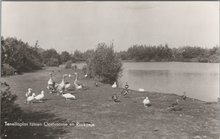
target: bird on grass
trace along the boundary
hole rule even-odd
[[[114,85],[113,83],[112,88],[116,88],[117,86],[116,82],[114,82]]]
[[[183,108],[178,106],[174,106],[176,107],[170,107],[169,110],[172,111],[182,111]]]
[[[25,96],[27,97],[32,95],[32,88],[28,88],[28,92],[26,92]]]
[[[168,110],[173,111],[181,111],[183,108],[179,106],[179,99],[176,99],[176,102],[170,105],[168,109]]]
[[[72,85],[68,82],[65,82],[65,85],[64,90],[68,90],[71,86]]]
[[[151,105],[150,101],[148,97],[146,97],[143,101],[144,106],[147,107],[151,106]]]
[[[28,104],[32,102],[33,102],[33,101],[35,98],[35,93],[32,93],[32,95],[27,97],[26,102]]]
[[[139,88],[138,90],[139,92],[143,92],[146,91],[142,88]]]
[[[122,91],[121,94],[122,95],[124,96],[128,94],[128,90],[129,86],[128,87],[127,81],[125,87]]]
[[[34,99],[40,102],[41,102],[44,97],[44,91],[42,90],[40,94],[34,97]]]
[[[52,72],[50,73],[50,77],[48,81],[48,85],[53,85]]]
[[[180,97],[184,100],[186,100],[187,96],[186,97],[186,92],[182,92],[185,93]]]
[[[75,99],[77,98],[73,95],[69,93],[65,93],[67,94],[62,94],[62,95],[66,100],[69,99]]]
[[[57,84],[53,81],[52,76],[52,72],[54,72],[53,70],[50,74],[50,79],[49,77],[47,88],[50,92],[50,93],[54,93],[56,90],[55,85]]]
[[[179,104],[179,99],[176,99],[176,102],[171,104],[170,107],[173,107]]]
[[[65,78],[67,75],[68,74],[64,74],[60,84],[56,84],[55,87],[58,92],[57,91],[57,93],[59,96],[58,91],[59,93],[63,93],[65,90]]]
[[[95,86],[98,87],[99,87],[98,83],[96,82],[95,81]]]
[[[77,90],[82,89],[82,84],[79,84],[77,83],[78,79],[78,73],[75,73],[76,76],[75,77],[74,83],[75,87]]]
[[[113,101],[116,102],[120,102],[120,101],[117,96],[118,95],[113,95],[112,98]]]

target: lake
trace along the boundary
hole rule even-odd
[[[219,63],[194,63],[172,62],[124,62],[123,65],[123,73],[120,79],[120,86],[124,86],[125,82],[128,82],[130,89],[139,90],[137,89],[142,88],[148,91],[152,91],[164,93],[171,93],[181,95],[185,92],[187,96],[198,99],[206,101],[217,101],[217,97],[219,96]]]
[[[186,92],[186,95],[193,98],[205,101],[217,101],[217,97],[219,97],[219,63],[196,63],[174,62],[123,62],[123,72],[121,77],[119,80],[119,86],[124,88],[125,82],[128,82],[130,89],[137,90],[141,87],[147,91],[152,91],[157,92],[174,94],[183,95],[183,92]],[[77,65],[80,69],[85,64],[83,63]]]

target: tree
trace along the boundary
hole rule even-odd
[[[59,64],[61,64],[60,56],[55,49],[50,49],[43,52],[43,60],[46,65],[51,66],[59,66]]]
[[[71,58],[70,54],[66,51],[63,51],[60,56],[61,62],[62,63],[69,61]]]
[[[22,112],[20,108],[16,103],[15,105],[15,101],[17,97],[17,96],[12,94],[10,90],[10,87],[6,82],[4,83],[1,82],[1,136],[2,138],[6,138],[9,133],[12,133],[12,128],[4,126],[5,124],[5,122],[10,122],[14,121],[21,122],[19,118]]]
[[[78,50],[75,50],[72,58],[74,62],[77,62],[84,61],[83,57],[83,53]]]
[[[105,43],[99,43],[98,46],[95,51],[93,56],[89,59],[87,63],[88,65],[88,71],[90,76],[93,77],[97,77],[103,82],[107,83],[111,83],[111,84],[116,81],[119,77],[122,70],[122,64],[120,60],[116,55],[116,54],[113,49],[113,43],[112,45],[108,47]]]
[[[3,64],[8,64],[12,67],[21,72],[25,72],[34,70],[41,69],[42,65],[41,62],[41,58],[40,54],[36,51],[34,47],[32,47],[27,43],[25,43],[21,40],[17,40],[17,38],[11,38],[9,37],[5,39],[2,36],[1,40],[2,44],[2,54]]]

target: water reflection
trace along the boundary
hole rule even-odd
[[[129,83],[131,89],[139,90],[137,89],[143,88],[148,91],[154,91],[168,93],[173,93],[182,95],[183,91],[187,92],[187,95],[191,97],[206,101],[216,101],[216,99],[219,95],[219,74],[218,69],[219,69],[218,65],[214,64],[212,65],[192,63],[167,63],[167,65],[157,62],[159,63],[125,63],[124,66],[123,76],[120,79],[120,86],[124,86],[124,83],[127,82]]]

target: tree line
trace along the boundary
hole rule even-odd
[[[127,51],[122,51],[118,52],[118,56],[123,60],[140,61],[146,62],[165,61],[171,61],[190,62],[202,62],[209,63],[207,62],[214,63],[219,63],[220,61],[220,50],[218,46],[216,46],[212,48],[205,48],[197,47],[187,46],[176,48],[169,48],[167,44],[165,45],[154,46],[148,45],[135,45],[127,49]]]
[[[95,49],[91,49],[84,52],[78,51],[80,50],[75,50],[74,53],[70,53],[67,51],[63,51],[59,53],[54,49],[46,49],[48,50],[42,49],[39,45],[37,40],[33,46],[18,39],[14,37],[9,37],[5,38],[1,37],[1,75],[11,75],[17,72],[17,73],[28,72],[41,69],[46,66],[59,66],[60,64],[67,63],[81,62],[83,61],[88,63],[89,60],[91,60],[93,55],[97,53]],[[178,48],[171,48],[166,44],[164,45],[155,46],[147,45],[134,45],[130,47],[125,51],[115,52],[114,53],[118,58],[122,60],[137,61],[149,62],[160,61],[171,61],[192,62],[206,62],[215,63],[220,62],[220,50],[218,46],[209,49],[205,48],[198,47],[186,46]],[[104,42],[97,45],[99,47],[103,46],[104,48],[108,46]],[[111,51],[110,49],[105,51]]]
[[[37,40],[34,46],[31,46],[30,44],[23,42],[20,38],[20,40],[14,37],[6,37],[8,38],[1,37],[1,75],[12,75],[15,73],[29,72],[34,70],[38,70],[41,69],[46,66],[58,66],[63,63],[70,61],[75,62],[84,61],[85,58],[83,56],[82,52],[81,52],[77,50],[72,54],[66,51],[61,51],[63,52],[59,53],[54,49],[50,49],[46,50],[40,47]]]

